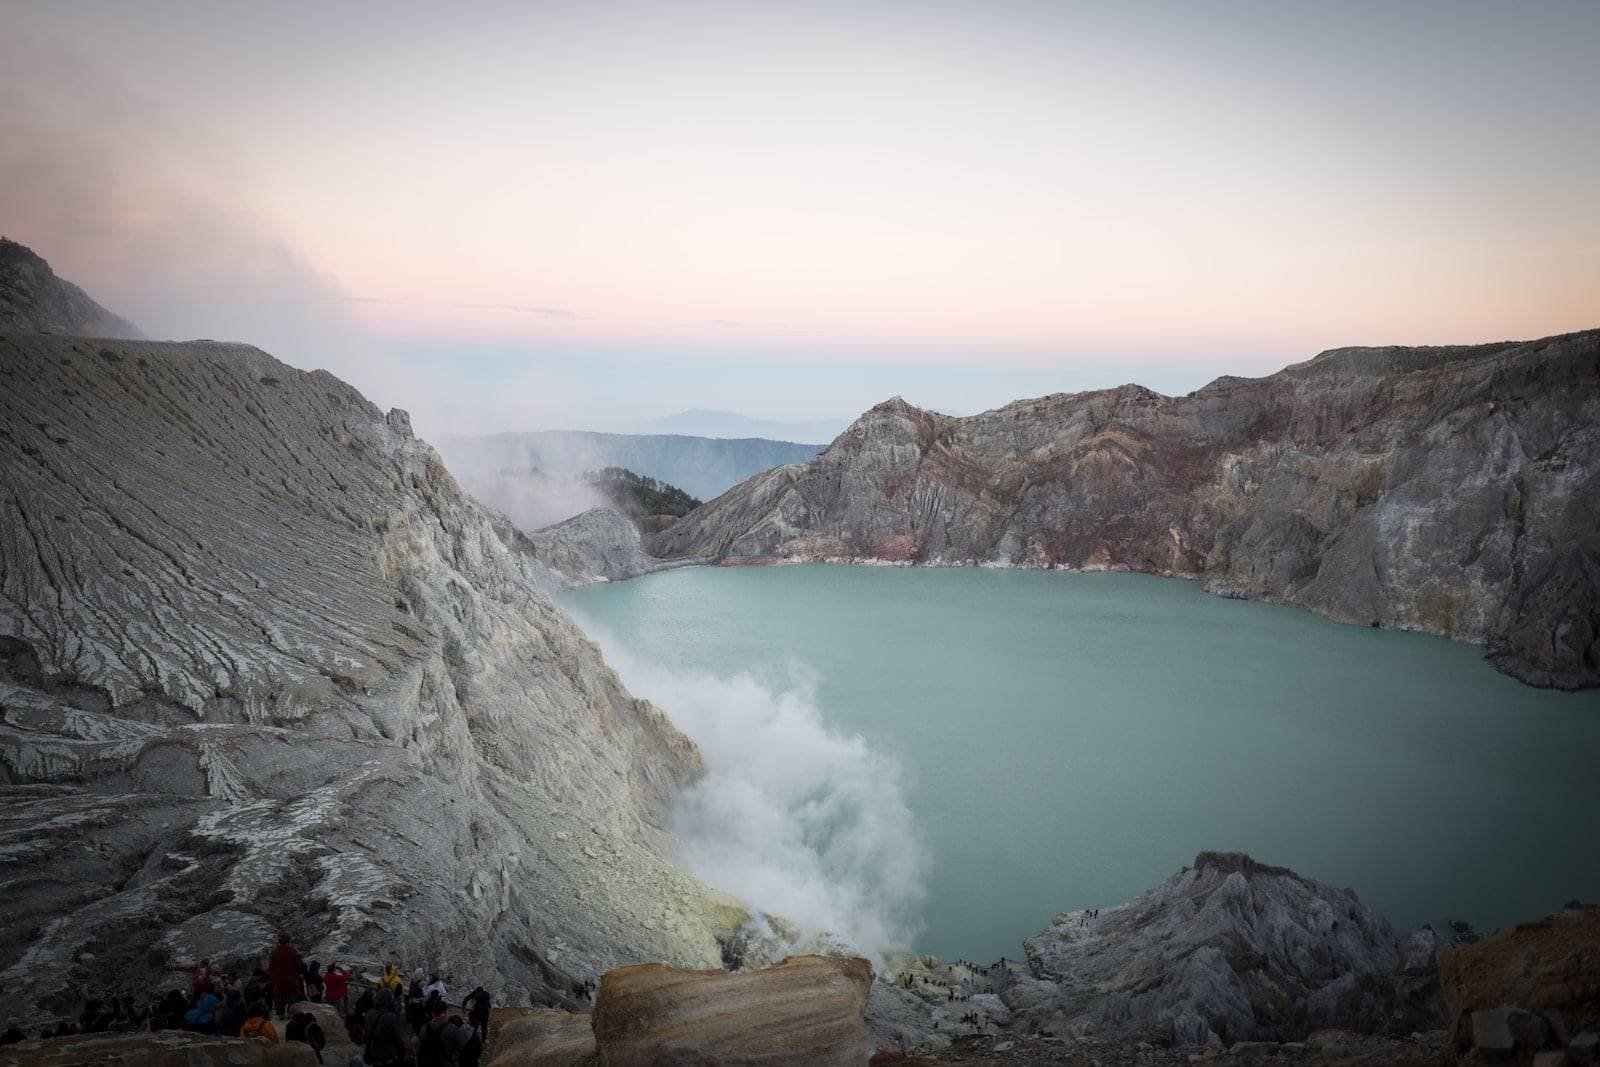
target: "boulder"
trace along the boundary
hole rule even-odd
[[[491,1035],[483,1061],[486,1067],[565,1067],[582,1062],[588,1062],[595,1052],[595,1037],[588,1014],[546,1009],[510,1008],[495,1010],[491,1018]]]
[[[224,1038],[173,1031],[121,1034],[93,1034],[26,1042],[0,1048],[0,1067],[317,1067],[318,1061],[310,1047],[296,1042],[274,1045],[255,1039]],[[347,1062],[328,1059],[328,1064]]]
[[[600,1063],[612,1067],[663,1064],[747,1064],[789,1062],[823,1065],[865,1064],[877,1048],[863,1018],[873,976],[870,964],[861,958],[797,956],[760,970],[742,973],[682,970],[654,963],[617,968],[604,974],[591,1020]]]
[[[1580,1042],[1586,1031],[1600,1029],[1600,905],[1566,909],[1538,922],[1520,924],[1445,953],[1439,962],[1442,992],[1450,1013],[1449,1031],[1456,1051],[1463,1056],[1477,1049],[1480,1058],[1496,1056],[1527,1062],[1545,1045],[1574,1045],[1574,1058],[1582,1054]]]

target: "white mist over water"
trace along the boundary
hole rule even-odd
[[[798,924],[804,935],[833,934],[876,960],[910,946],[922,897],[929,855],[903,793],[898,765],[859,738],[829,729],[814,700],[814,687],[803,668],[793,668],[787,685],[774,688],[747,674],[726,678],[643,661],[591,627],[590,631],[631,692],[659,705],[704,754],[708,775],[678,797],[669,824],[683,844],[678,859],[684,868],[752,907]]]

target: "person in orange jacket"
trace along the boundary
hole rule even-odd
[[[252,1005],[248,1016],[238,1033],[241,1038],[261,1037],[274,1045],[280,1043],[276,1029],[270,1018],[270,1011],[265,1002],[259,1001]]]

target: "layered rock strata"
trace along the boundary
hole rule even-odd
[[[1600,330],[1529,342],[1466,347],[1338,349],[1260,380],[1226,377],[1184,397],[1166,397],[1137,386],[1027,400],[963,419],[920,410],[897,398],[871,409],[817,458],[758,474],[649,539],[647,549],[666,558],[705,557],[725,562],[854,561],[1132,570],[1202,579],[1213,592],[1298,605],[1343,622],[1423,631],[1488,645],[1495,665],[1532,684],[1567,687],[1600,684],[1600,394]]]
[[[866,959],[799,955],[759,970],[736,974],[719,971],[687,972],[655,964],[617,968],[603,977],[591,1020],[599,1061],[615,1067],[643,1067],[666,1063],[701,1064],[801,1063],[819,1065],[855,1065],[867,1062],[878,1046],[862,1019],[873,975]]]
[[[0,337],[0,888],[0,980],[21,1021],[72,1015],[83,993],[145,993],[165,966],[209,955],[249,968],[282,927],[315,959],[430,966],[495,987],[506,1003],[532,995],[559,1004],[566,971],[586,976],[637,958],[713,966],[721,957],[717,939],[745,919],[739,906],[672,866],[659,816],[670,794],[702,772],[699,753],[654,706],[630,696],[578,628],[538,590],[554,577],[509,523],[460,492],[432,449],[412,435],[404,412],[382,412],[328,373],[297,371],[246,345],[111,342],[9,333]]]

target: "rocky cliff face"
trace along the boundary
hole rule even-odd
[[[716,937],[744,919],[736,905],[673,867],[657,815],[669,794],[702,772],[698,751],[654,707],[627,694],[591,644],[537,588],[550,573],[508,523],[460,492],[432,449],[413,437],[403,411],[382,412],[326,372],[301,373],[248,346],[97,341],[0,333],[0,893],[0,978],[19,1019],[67,1014],[76,995],[146,989],[161,967],[202,956],[239,959],[267,947],[275,929],[287,928],[313,958],[441,966],[458,978],[500,986],[505,1003],[612,965],[644,958],[713,966],[721,959]]]
[[[0,332],[22,332],[119,339],[140,339],[143,335],[130,323],[102,307],[77,286],[56,276],[45,260],[21,244],[0,237]]]
[[[1203,579],[1213,592],[1296,604],[1344,622],[1419,630],[1489,645],[1495,665],[1532,684],[1571,687],[1600,684],[1600,452],[1600,330],[1529,342],[1460,348],[1337,349],[1263,379],[1222,378],[1184,397],[1165,397],[1137,386],[1022,401],[968,418],[948,418],[893,399],[867,412],[819,457],[756,475],[651,539],[656,555],[754,562],[828,560],[1133,570]]]

